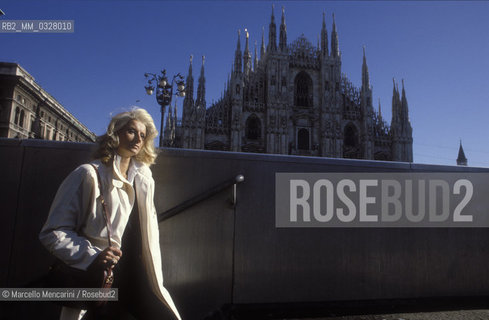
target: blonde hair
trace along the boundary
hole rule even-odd
[[[112,117],[105,134],[97,137],[97,145],[92,157],[101,160],[104,164],[108,165],[113,159],[116,151],[119,145],[119,141],[118,132],[122,129],[132,120],[137,120],[144,124],[146,128],[146,137],[143,146],[138,154],[133,158],[148,165],[154,164],[157,154],[157,150],[155,149],[153,140],[158,134],[153,120],[150,114],[144,109],[136,107],[129,111],[120,113]]]

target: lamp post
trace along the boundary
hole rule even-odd
[[[145,87],[147,95],[153,95],[156,86],[156,91],[155,93],[157,102],[161,107],[161,122],[160,135],[159,146],[162,147],[163,145],[163,139],[164,117],[167,106],[171,104],[172,101],[174,84],[176,84],[176,91],[175,95],[181,97],[185,97],[185,87],[182,74],[178,73],[174,76],[169,84],[166,74],[166,70],[164,69],[161,71],[161,75],[157,75],[152,73],[146,73],[143,75],[148,79],[148,83]]]

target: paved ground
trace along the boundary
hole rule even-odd
[[[337,317],[329,318],[324,318],[324,320],[489,320],[489,310],[470,310],[468,311],[457,311],[443,312],[421,313],[392,314],[382,315],[354,316]],[[315,319],[300,319],[303,320],[322,320],[315,317]]]

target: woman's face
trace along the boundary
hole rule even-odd
[[[146,136],[146,126],[141,122],[137,120],[130,120],[118,133],[119,141],[119,145],[117,151],[118,154],[123,157],[132,157],[137,155],[141,150],[144,144]]]

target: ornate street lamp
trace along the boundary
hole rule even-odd
[[[164,117],[167,106],[171,104],[173,95],[173,88],[176,83],[176,91],[175,95],[181,97],[185,97],[185,87],[183,79],[183,76],[179,73],[173,76],[170,84],[166,75],[166,71],[164,68],[161,72],[161,75],[157,75],[152,73],[146,73],[143,75],[148,79],[148,83],[145,87],[147,95],[153,95],[155,88],[156,83],[156,98],[157,102],[161,107],[161,120],[160,137],[159,146],[162,147],[163,145],[163,137]]]

